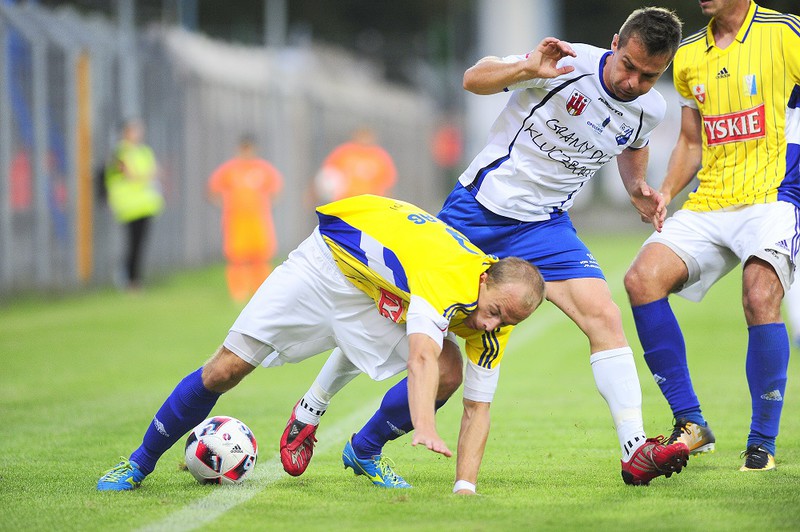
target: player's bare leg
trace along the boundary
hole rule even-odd
[[[97,489],[104,491],[117,491],[130,490],[138,487],[144,478],[153,471],[159,458],[186,433],[206,418],[221,394],[231,389],[253,370],[254,366],[243,360],[225,347],[220,347],[212,358],[201,368],[189,374],[179,383],[155,415],[147,428],[141,445],[130,456],[105,473],[98,482]]]
[[[607,403],[616,429],[622,456],[623,479],[629,484],[647,484],[651,479],[663,474],[669,476],[674,472],[679,472],[686,463],[689,450],[681,443],[666,447],[661,439],[647,439],[643,426],[641,406],[641,389],[632,351],[625,338],[619,307],[613,302],[607,283],[600,278],[579,278],[561,281],[547,282],[547,298],[569,316],[588,337],[590,345],[590,361],[597,388]]]

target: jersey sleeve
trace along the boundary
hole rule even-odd
[[[800,17],[793,15],[786,15],[791,20],[792,25],[787,24],[784,30],[785,39],[787,44],[784,47],[784,52],[787,57],[786,61],[788,76],[794,81],[795,85],[800,86]]]
[[[225,179],[227,172],[228,165],[226,162],[215,170],[209,179],[208,184],[208,191],[213,194],[218,195],[222,194],[226,186]]]
[[[283,186],[283,176],[273,165],[266,161],[263,161],[263,168],[265,173],[268,177],[267,181],[268,185],[267,193],[271,196],[276,196],[281,193]]]
[[[544,87],[547,81],[548,80],[539,78],[533,78],[533,79],[522,81],[508,86],[504,91],[511,91],[521,89]],[[502,62],[511,64],[522,61],[528,56],[526,55],[512,55],[501,58]]]
[[[482,368],[470,360],[468,360],[465,374],[463,396],[466,399],[477,402],[484,402],[491,403],[499,380],[499,367],[491,368]]]
[[[435,309],[428,301],[421,297],[415,295],[411,295],[409,306],[406,318],[406,334],[420,333],[431,337],[442,349],[444,338],[448,331],[449,325],[449,321],[438,313]]]
[[[492,402],[499,378],[499,365],[502,360],[506,345],[513,326],[508,326],[492,331],[479,332],[466,338],[465,345],[468,362],[464,382],[464,398],[480,402]]]
[[[673,83],[676,90],[682,99],[693,99],[693,94],[688,82],[686,75],[686,71],[683,67],[685,60],[684,56],[685,54],[683,50],[679,49],[673,62]]]

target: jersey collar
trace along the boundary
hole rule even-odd
[[[737,34],[735,40],[743,44],[748,35],[753,23],[753,20],[758,9],[758,5],[752,0],[751,0],[749,9],[744,21]],[[709,49],[716,44],[715,43],[712,30],[714,19],[712,18],[706,29],[706,39],[707,49]]]

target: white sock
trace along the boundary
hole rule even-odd
[[[321,416],[325,413],[332,397],[361,372],[358,368],[349,361],[338,346],[332,352],[311,387],[298,404],[295,413],[296,418],[303,423],[318,425]]]
[[[600,393],[607,402],[614,422],[622,453],[622,460],[626,462],[630,459],[633,452],[644,444],[646,437],[644,433],[641,407],[642,399],[640,385],[631,347],[624,347],[599,352],[592,354],[590,360],[596,385]]]
[[[294,412],[297,419],[303,423],[315,425],[319,424],[320,418],[325,412],[330,402],[331,395],[326,393],[315,381],[297,405]]]

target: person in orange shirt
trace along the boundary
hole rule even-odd
[[[271,262],[277,250],[277,243],[272,214],[272,201],[281,191],[283,184],[282,175],[273,165],[257,156],[253,137],[245,136],[240,141],[237,155],[217,168],[211,176],[208,185],[209,196],[214,203],[221,205],[224,254],[227,260],[226,277],[231,297],[238,302],[246,301],[256,290],[272,270]]]
[[[315,179],[314,186],[317,203],[325,203],[363,194],[386,196],[396,181],[396,168],[390,155],[376,143],[376,137],[373,131],[365,126],[355,131],[351,140],[335,148],[325,160]]]

